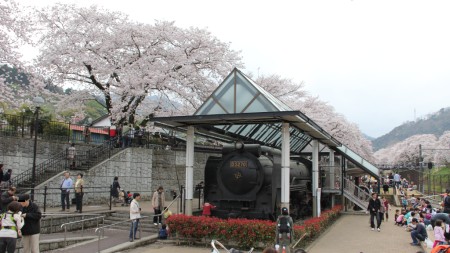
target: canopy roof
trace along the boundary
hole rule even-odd
[[[239,70],[235,68],[192,116],[157,117],[150,119],[159,126],[183,129],[189,126],[195,126],[197,132],[206,134],[212,138],[228,141],[240,140],[251,143],[257,143],[276,148],[281,149],[282,141],[281,127],[283,122],[288,122],[290,126],[290,153],[298,154],[309,144],[311,140],[315,139],[347,157],[347,148],[341,149],[343,145],[302,112],[292,109],[261,87]],[[371,174],[376,172],[370,170]]]
[[[284,121],[290,123],[290,144],[291,152],[298,153],[306,147],[313,138],[318,140],[326,145],[335,147],[341,145],[338,141],[329,134],[313,121],[300,111],[293,110],[258,85],[239,70],[236,67],[195,113],[191,116],[182,116],[153,118],[152,121],[158,121],[174,127],[196,126],[196,131],[204,132],[213,132],[232,141],[239,139],[246,142],[257,143],[268,146],[281,149],[282,136],[281,133],[281,126]]]

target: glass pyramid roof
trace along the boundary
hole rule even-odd
[[[221,84],[194,114],[198,116],[205,115],[239,114],[244,118],[248,115],[254,113],[283,112],[292,112],[293,110],[271,94],[262,88],[239,70],[236,67]],[[280,148],[282,139],[281,132],[282,121],[275,122],[259,122],[256,124],[236,124],[236,123],[221,125],[214,125],[214,128],[226,134],[247,142],[258,143],[276,148]],[[290,142],[291,152],[299,152],[312,140],[312,136],[308,135],[304,130],[291,125],[290,132]]]
[[[379,175],[378,169],[335,139],[307,116],[299,111],[294,111],[282,102],[266,91],[239,70],[235,68],[195,113],[191,116],[157,117],[150,119],[160,126],[170,128],[183,129],[187,126],[195,126],[196,132],[203,135],[223,141],[231,141],[241,140],[248,143],[256,143],[280,149],[282,143],[281,128],[282,122],[289,122],[290,128],[290,145],[291,153],[301,153],[312,139],[316,139],[357,164],[364,170],[375,176]]]

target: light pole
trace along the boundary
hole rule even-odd
[[[31,200],[34,201],[34,193],[36,182],[36,163],[37,145],[38,123],[40,106],[45,102],[43,98],[41,97],[35,97],[33,100],[33,104],[35,105],[35,109],[34,130],[34,134],[35,132],[34,139],[33,162],[32,173],[32,179]]]

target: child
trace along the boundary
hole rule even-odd
[[[163,224],[161,229],[159,231],[159,239],[163,239],[163,240],[167,239],[168,235],[167,233],[166,226],[167,225]]]
[[[396,225],[401,226],[403,226],[405,224],[404,221],[404,215],[406,214],[402,213],[397,217],[396,221]]]
[[[436,220],[434,230],[434,236],[435,240],[434,241],[433,248],[437,245],[439,245],[444,244],[445,240],[444,233],[444,231],[442,227],[442,221],[440,220]]]
[[[131,203],[132,199],[132,195],[130,191],[127,191],[126,195],[125,196],[125,205],[127,206]]]
[[[119,202],[124,202],[120,205],[123,206],[124,206],[125,202],[126,204],[125,199],[125,191],[123,190],[122,189],[119,193]]]
[[[405,209],[406,211],[408,203],[408,202],[406,198],[404,197],[401,198],[402,202],[403,209]]]
[[[211,216],[211,210],[215,208],[215,206],[207,202],[205,202],[203,206],[203,210],[202,215],[207,216]]]
[[[394,221],[396,225],[397,223],[397,218],[398,218],[400,214],[400,210],[398,209],[396,209],[395,212]]]
[[[168,219],[172,214],[172,213],[168,208],[164,207],[163,212],[164,221]]]

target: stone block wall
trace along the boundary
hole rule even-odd
[[[4,171],[11,168],[13,171],[13,176],[21,173],[26,170],[31,169],[33,164],[34,143],[34,139],[28,138],[21,138],[0,136],[0,163],[4,165]],[[54,142],[38,139],[36,153],[36,165],[65,150],[69,145],[68,143]],[[78,151],[87,150],[93,146],[82,144],[77,144],[76,147]]]
[[[136,148],[129,148],[120,152],[109,159],[99,164],[88,171],[83,171],[85,183],[85,194],[82,203],[91,205],[100,204],[105,204],[109,201],[110,189],[114,176],[118,176],[120,185],[125,191],[140,192],[143,199],[147,200],[151,199],[152,194],[160,185],[164,187],[167,201],[172,199],[171,191],[174,190],[179,194],[179,185],[185,185],[185,151],[159,150]],[[48,193],[46,201],[47,206],[60,206],[60,194],[59,187],[63,179],[63,173],[51,179],[37,187],[35,200],[38,205],[43,206],[44,200],[44,186],[48,187]],[[204,169],[207,159],[212,154],[206,153],[195,153],[194,162],[194,186],[204,180]],[[75,182],[76,175],[79,171],[71,171],[72,178]]]

